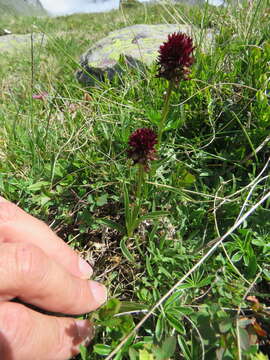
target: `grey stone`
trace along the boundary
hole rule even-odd
[[[7,53],[12,54],[17,52],[31,50],[31,34],[26,34],[22,35],[16,34],[12,34],[10,35],[1,36],[0,39],[0,54],[3,53]],[[40,33],[33,33],[32,36],[33,42],[36,47],[37,45],[42,46],[47,40],[47,39],[44,34]]]
[[[6,29],[0,28],[0,36],[10,35],[12,32],[10,30]]]
[[[103,81],[106,77],[110,80],[116,74],[121,74],[125,65],[135,67],[141,70],[150,65],[157,59],[159,46],[166,40],[169,34],[180,31],[186,33],[194,38],[194,43],[196,46],[196,40],[200,35],[200,29],[188,25],[170,24],[149,25],[143,24],[139,24],[117,30],[112,32],[106,37],[96,43],[81,57],[80,62],[81,67],[76,73],[77,80],[84,86],[94,86],[99,81]],[[206,51],[212,45],[214,37],[213,32],[209,29],[204,32],[203,39],[203,47]],[[118,62],[121,57],[122,61]]]
[[[0,0],[0,11],[6,14],[7,13],[13,14],[28,15],[42,15],[46,14],[46,12],[41,3],[40,0]]]

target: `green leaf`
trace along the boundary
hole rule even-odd
[[[130,224],[132,216],[131,217],[130,207],[130,203],[128,191],[126,183],[124,181],[123,186],[124,202],[125,216],[125,220],[127,229],[129,229]]]
[[[155,335],[158,341],[160,341],[162,339],[165,329],[165,320],[163,314],[160,314],[156,323],[155,331]]]
[[[168,216],[170,213],[167,211],[155,211],[153,212],[152,212],[143,216],[141,216],[139,220],[141,221],[139,222],[146,220],[159,218],[164,216]]]
[[[125,301],[121,301],[121,303],[120,312],[124,312],[131,311],[141,310],[144,309],[144,310],[149,308],[150,307],[146,305],[148,304],[144,304],[136,302],[130,301],[131,302]]]
[[[105,225],[112,229],[116,230],[121,233],[125,233],[125,230],[123,226],[119,224],[114,221],[104,218],[100,219],[98,219],[95,221],[99,224]]]
[[[185,334],[186,332],[185,328],[183,324],[183,315],[179,312],[176,310],[171,309],[171,311],[166,313],[166,318],[167,320],[173,328],[175,328],[179,334]]]
[[[183,296],[183,295],[182,291],[177,291],[174,293],[168,298],[164,304],[164,308],[165,312],[172,304],[172,306],[178,301],[181,296]]]
[[[228,318],[229,319],[226,319],[220,322],[219,324],[219,328],[221,333],[225,333],[229,331],[232,327],[233,323],[232,325],[232,320]]]
[[[179,186],[182,187],[186,187],[192,185],[196,180],[195,176],[191,174],[191,173],[186,170],[183,170],[183,173],[178,183]]]
[[[80,353],[82,360],[89,360],[87,348],[85,346],[81,345],[79,346],[80,352]]]
[[[214,279],[214,277],[208,277],[204,279],[203,280],[196,284],[196,288],[204,287],[212,283]]]
[[[174,119],[168,122],[164,129],[164,132],[171,130],[176,129],[180,127],[183,121],[182,120],[180,116],[179,116]]]
[[[133,318],[131,315],[123,315],[115,318],[121,319],[120,320],[120,322],[119,329],[125,334],[129,333],[134,327],[134,323]]]
[[[95,344],[93,348],[95,354],[96,353],[100,355],[109,355],[111,353],[112,349],[109,345],[99,344]]]
[[[128,260],[131,262],[135,262],[135,258],[134,257],[130,252],[126,245],[126,241],[129,239],[127,237],[123,237],[120,242],[120,247],[123,254],[127,259]]]
[[[149,353],[146,349],[141,349],[143,350],[139,350],[139,360],[154,360],[154,358],[153,354]]]
[[[243,253],[239,251],[239,252],[236,253],[232,256],[231,261],[233,262],[237,262],[241,260],[243,256]]]
[[[99,319],[103,321],[107,320],[111,318],[120,311],[121,303],[118,299],[114,298],[111,298],[106,304],[102,306],[100,310],[98,311]]]
[[[158,127],[159,127],[159,126],[161,119],[161,113],[153,109],[149,109],[146,113],[146,115],[150,121],[152,123]]]
[[[152,268],[151,265],[149,256],[146,256],[146,267],[148,274],[152,277],[154,277],[154,273]]]
[[[266,270],[268,269],[263,269],[263,273],[267,281],[270,281],[270,271]]]
[[[137,351],[133,348],[129,348],[129,356],[130,360],[137,360],[139,359],[139,355],[138,351]]]
[[[249,278],[251,278],[255,276],[257,272],[258,267],[257,264],[257,260],[255,255],[253,255],[249,257],[249,260],[247,272]]]
[[[50,186],[50,183],[46,181],[40,181],[38,182],[37,182],[28,186],[27,189],[33,192],[38,191],[40,191],[42,188]]]
[[[240,327],[239,326],[240,343],[241,349],[246,350],[250,347],[250,344],[248,332],[244,329]]]
[[[96,199],[96,205],[98,206],[102,206],[108,203],[108,195],[106,194],[104,194],[100,196]]]
[[[171,337],[167,337],[159,348],[158,347],[156,354],[155,352],[156,358],[156,360],[166,360],[173,356],[174,352],[175,354],[176,344],[176,340],[175,336],[169,336]]]
[[[191,356],[191,352],[186,342],[186,339],[185,339],[180,336],[177,337],[178,343],[181,349],[184,356],[185,360],[193,360]]]
[[[267,356],[262,353],[260,353],[256,354],[256,356],[252,359],[255,360],[269,360],[268,356]]]

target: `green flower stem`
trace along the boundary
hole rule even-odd
[[[138,165],[137,182],[137,187],[135,193],[135,202],[134,200],[135,205],[131,215],[131,222],[130,226],[128,230],[128,237],[132,237],[134,230],[135,230],[137,221],[141,206],[142,198],[142,188],[145,181],[145,176],[144,178],[145,173],[144,166],[140,164]]]
[[[167,88],[166,96],[163,109],[160,123],[159,127],[158,136],[158,146],[160,146],[161,141],[163,132],[164,132],[165,121],[166,121],[169,111],[170,98],[171,98],[172,91],[174,87],[174,80],[170,80],[169,83],[168,90]]]
[[[141,204],[142,187],[144,183],[145,177],[144,179],[145,171],[144,166],[141,164],[139,164],[138,167],[138,180],[137,184],[136,197],[137,205],[140,206]]]

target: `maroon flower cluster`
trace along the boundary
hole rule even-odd
[[[189,68],[192,64],[194,60],[192,53],[194,49],[192,39],[185,34],[179,32],[168,35],[168,40],[161,45],[159,49],[158,66],[159,66],[158,73],[158,77],[162,77],[170,81],[171,79],[178,83],[181,79],[188,80]]]
[[[156,150],[154,147],[157,142],[157,137],[156,133],[152,130],[148,128],[140,128],[131,134],[130,138],[128,143],[130,148],[128,150],[128,157],[134,161],[134,164],[143,164],[145,171],[149,171],[149,161],[157,159],[155,156]]]

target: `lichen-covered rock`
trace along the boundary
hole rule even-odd
[[[107,77],[110,79],[117,73],[121,73],[124,63],[130,66],[142,68],[151,64],[157,59],[159,46],[167,39],[168,34],[179,31],[184,32],[193,37],[196,46],[196,40],[199,36],[199,29],[188,25],[170,24],[151,25],[142,24],[135,25],[111,32],[107,37],[99,41],[93,46],[81,57],[80,64],[82,68],[76,72],[76,76],[79,82],[85,86],[92,86],[96,84],[97,80],[100,81]],[[212,44],[213,38],[213,34],[211,30],[206,30],[204,36],[204,40],[203,45],[205,49]],[[124,61],[119,62],[121,56]]]
[[[29,50],[30,52],[31,46],[31,34],[26,34],[22,35],[18,34],[11,34],[9,35],[1,36],[0,39],[0,53],[6,53],[4,52],[11,54],[21,51]],[[40,33],[34,33],[32,36],[34,46],[38,45],[40,46],[45,43],[47,39],[44,34]]]

